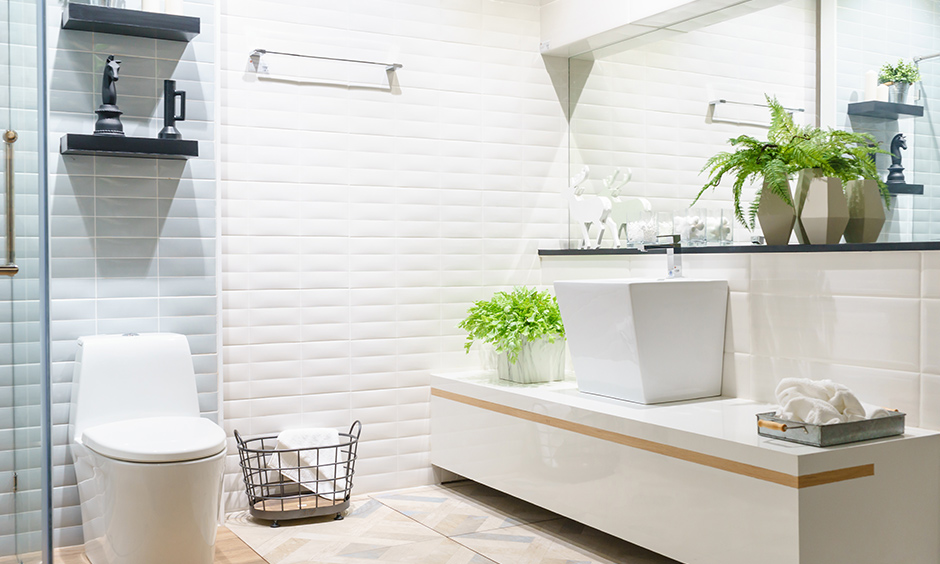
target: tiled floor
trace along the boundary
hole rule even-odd
[[[446,564],[668,564],[674,561],[473,482],[460,482],[439,486],[432,486],[355,498],[345,520],[333,521],[331,517],[282,522],[280,528],[270,528],[267,522],[254,520],[245,512],[232,515],[225,525],[271,564],[317,563]]]
[[[254,551],[230,531],[224,527],[220,527],[216,540],[216,552],[213,564],[265,564],[264,560]],[[56,549],[53,560],[57,564],[89,564],[88,560],[84,555],[83,547],[78,546]],[[24,562],[40,562],[41,555],[35,555],[33,560],[28,559]],[[6,561],[0,560],[0,564]],[[17,562],[16,559],[10,562]]]

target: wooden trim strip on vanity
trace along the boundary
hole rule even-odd
[[[664,444],[586,425],[470,397],[432,387],[431,395],[525,420],[561,429],[685,461],[797,489],[810,487],[855,479],[874,475],[874,464],[869,464],[801,476],[797,476],[694,451]]]

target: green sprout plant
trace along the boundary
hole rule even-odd
[[[514,364],[525,342],[545,339],[554,343],[556,338],[564,339],[565,332],[556,298],[548,292],[525,287],[516,287],[510,292],[498,292],[489,300],[477,301],[468,311],[468,316],[457,326],[469,333],[464,347],[467,352],[476,340],[492,344],[498,353],[506,353],[510,363]]]
[[[801,169],[819,169],[824,176],[836,177],[845,182],[862,178],[879,179],[874,160],[869,156],[873,153],[883,153],[873,135],[796,125],[791,114],[774,98],[765,95],[771,114],[771,122],[767,140],[763,141],[747,135],[741,135],[728,141],[736,150],[716,154],[707,161],[701,172],[709,174],[709,180],[701,189],[692,204],[696,203],[706,190],[716,188],[726,175],[733,176],[732,191],[735,216],[740,223],[750,229],[754,229],[756,214],[763,191],[768,190],[793,207],[788,180]],[[741,199],[745,185],[753,183],[763,179],[763,185],[750,205],[746,219]],[[887,206],[891,199],[884,183],[877,180]]]
[[[896,66],[886,62],[882,67],[879,76],[879,83],[890,85],[896,83],[905,83],[912,84],[921,80],[921,78],[918,67],[912,62],[909,63],[900,58]]]

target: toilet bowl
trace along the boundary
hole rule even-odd
[[[170,562],[193,564],[212,564],[219,517],[226,438],[220,426],[200,417],[195,376],[188,342],[182,334],[158,333],[80,337],[74,372],[69,423],[69,434],[80,498],[86,555],[92,564],[163,564]]]

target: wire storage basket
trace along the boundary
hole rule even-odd
[[[335,514],[337,519],[342,519],[342,512],[349,508],[361,424],[357,419],[346,433],[339,433],[339,444],[305,448],[280,448],[277,434],[244,439],[236,429],[235,436],[251,515],[256,518],[273,521],[272,527],[278,527],[278,521]]]

